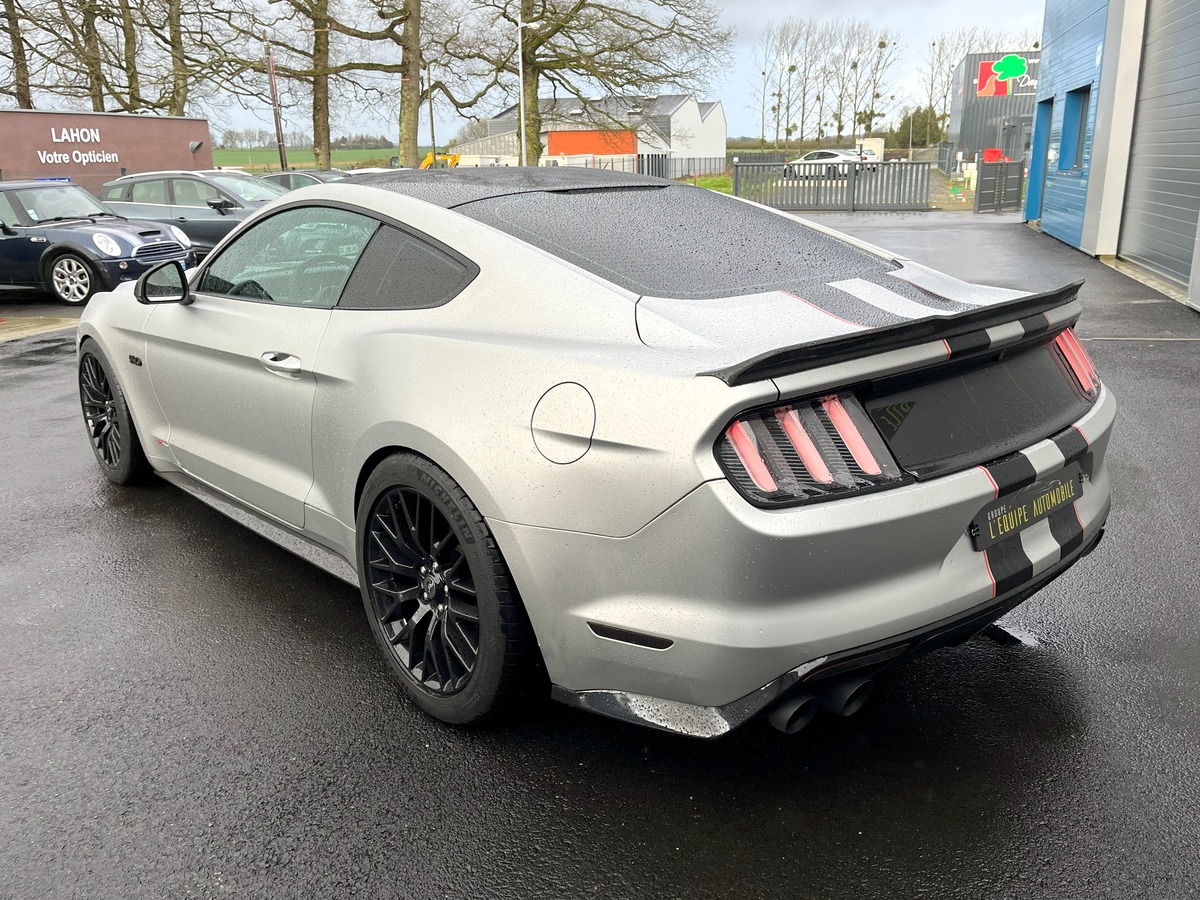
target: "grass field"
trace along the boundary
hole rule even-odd
[[[243,150],[213,150],[213,165],[224,168],[240,168],[246,171],[260,174],[279,170],[278,150],[271,148],[258,148]],[[334,149],[331,154],[333,168],[344,168],[388,165],[389,158],[397,152],[384,149]],[[287,151],[289,169],[312,168],[314,164],[311,148],[294,148]],[[423,157],[428,149],[423,147],[418,152]]]

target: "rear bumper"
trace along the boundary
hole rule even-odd
[[[704,483],[630,538],[612,538],[490,521],[524,600],[557,693],[563,699],[601,693],[696,709],[720,709],[756,696],[764,705],[831,659],[996,608],[998,616],[1064,571],[1093,544],[1108,515],[1110,488],[1104,457],[1115,411],[1107,390],[1077,425],[1087,442],[1081,460],[1088,479],[1076,504],[1079,539],[1067,544],[1049,539],[1049,527],[1020,534],[1025,565],[1001,570],[1001,554],[976,552],[968,532],[973,517],[996,496],[993,476],[981,468],[844,501],[774,511],[751,507],[726,480]],[[1039,478],[1063,468],[1063,456],[1049,440],[1022,451]],[[594,696],[584,706],[612,713]]]
[[[785,696],[826,678],[842,677],[853,674],[874,677],[895,666],[936,649],[960,643],[975,635],[1027,599],[1095,549],[1104,534],[1102,529],[1077,551],[1028,585],[965,613],[876,643],[808,661],[749,694],[723,706],[710,707],[615,691],[598,690],[573,692],[556,685],[551,688],[554,698],[570,706],[640,725],[697,738],[714,738],[725,734],[759,714]]]

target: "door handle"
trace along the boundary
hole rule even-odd
[[[259,358],[260,363],[268,370],[283,377],[299,378],[301,373],[301,361],[298,357],[279,351],[269,351],[261,354]]]
[[[186,217],[178,217],[174,220],[177,222],[183,223],[188,221]]]

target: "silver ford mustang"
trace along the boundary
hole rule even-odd
[[[1035,295],[965,283],[789,215],[670,181],[576,169],[486,169],[391,173],[293,191],[241,225],[191,274],[170,262],[91,302],[79,325],[78,367],[83,416],[101,471],[119,484],[152,470],[271,537],[358,582],[374,636],[410,696],[431,714],[453,724],[492,719],[548,680],[555,698],[589,710],[689,735],[717,737],[760,713],[785,732],[798,731],[821,706],[845,715],[862,706],[873,679],[907,658],[976,635],[1095,548],[1110,506],[1105,454],[1115,407],[1075,332],[1078,284]]]

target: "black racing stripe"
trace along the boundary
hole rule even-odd
[[[991,463],[986,464],[985,467],[994,480],[998,490],[998,496],[1002,496],[1016,489],[1032,484],[1037,478],[1036,470],[1028,458],[1018,452]]]
[[[1071,462],[1081,458],[1085,455],[1088,449],[1088,443],[1079,430],[1073,427],[1069,427],[1051,438],[1062,454],[1066,462]]]
[[[950,349],[951,358],[958,355],[988,348],[990,344],[990,339],[985,331],[977,331],[947,339],[947,343]]]
[[[1061,548],[1064,557],[1075,551],[1082,543],[1084,535],[1074,504],[1053,511],[1047,518],[1052,535]]]
[[[1019,534],[991,546],[985,551],[989,567],[996,584],[996,596],[998,597],[1033,579],[1033,568],[1032,563],[1025,554]]]
[[[1045,314],[1039,314],[1020,319],[1019,322],[1023,329],[1026,337],[1048,331],[1050,326]]]

